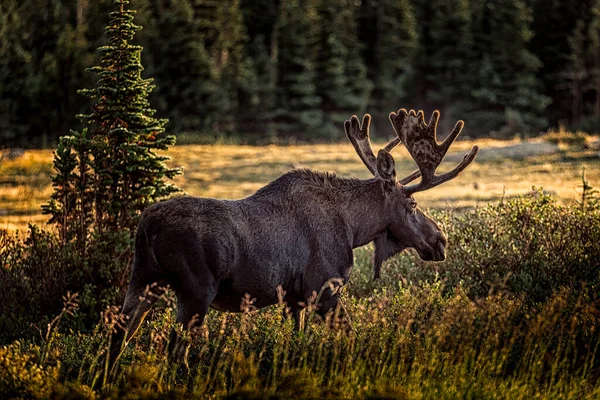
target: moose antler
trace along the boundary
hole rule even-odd
[[[402,141],[418,166],[422,180],[418,183],[405,187],[406,194],[411,194],[432,188],[452,179],[459,175],[474,159],[480,149],[475,145],[471,150],[453,170],[440,175],[434,173],[443,160],[448,150],[460,133],[464,125],[463,121],[458,121],[450,134],[441,144],[436,141],[436,129],[440,114],[438,111],[434,111],[428,125],[424,121],[424,114],[422,110],[417,113],[413,110],[409,112],[401,108],[397,113],[391,112],[390,120],[398,137],[398,141]],[[414,173],[401,181],[406,181],[416,173]]]
[[[361,123],[356,115],[353,115],[349,120],[345,121],[344,127],[346,135],[352,144],[360,158],[374,176],[378,175],[376,164],[376,158],[372,150],[369,133],[371,118],[370,114],[365,114]],[[403,185],[406,185],[416,179],[421,175],[421,171],[417,170],[399,182]],[[389,152],[401,142],[401,139],[397,136],[384,146],[384,149]]]

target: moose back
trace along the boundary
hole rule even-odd
[[[150,206],[142,215],[135,240],[135,254],[130,283],[122,311],[127,321],[126,328],[114,338],[111,352],[114,359],[135,332],[154,301],[168,284],[177,296],[177,321],[187,329],[201,325],[209,307],[224,311],[240,311],[241,300],[247,294],[256,299],[254,305],[259,308],[278,303],[278,286],[286,292],[284,298],[299,328],[302,308],[314,291],[321,291],[317,310],[322,316],[337,307],[338,301],[336,286],[348,282],[353,264],[353,249],[371,242],[375,244],[375,279],[379,276],[383,261],[407,248],[414,248],[423,260],[444,261],[447,239],[437,224],[417,207],[413,194],[436,186],[455,177],[473,161],[479,149],[475,146],[452,171],[436,176],[435,171],[463,127],[461,120],[442,144],[436,141],[436,130],[439,114],[434,112],[429,123],[425,123],[423,112],[401,110],[389,116],[397,136],[374,156],[369,139],[370,115],[365,115],[361,124],[355,115],[344,124],[346,135],[373,177],[365,180],[342,178],[333,174],[300,169],[286,173],[247,198],[233,201],[191,197],[179,197]],[[398,181],[391,150],[401,142],[406,146],[419,170]],[[410,184],[420,177],[419,183]]]

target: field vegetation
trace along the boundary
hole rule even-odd
[[[344,291],[344,302],[351,317],[351,329],[330,329],[310,310],[305,332],[295,332],[283,304],[257,312],[250,298],[240,300],[244,313],[228,314],[211,311],[203,328],[193,336],[184,362],[169,360],[166,351],[176,305],[169,292],[127,349],[116,371],[106,374],[105,355],[120,303],[127,262],[111,255],[127,252],[127,243],[109,250],[101,239],[89,247],[83,259],[51,233],[34,229],[28,233],[22,229],[26,219],[44,221],[32,213],[50,192],[50,151],[28,151],[20,158],[1,162],[2,177],[13,182],[2,187],[3,207],[23,206],[22,221],[12,214],[3,223],[21,232],[5,231],[0,235],[1,299],[0,395],[7,398],[422,398],[597,398],[600,394],[600,330],[600,268],[600,208],[592,184],[598,181],[598,156],[561,134],[549,141],[477,141],[483,149],[479,159],[459,179],[419,197],[448,234],[450,245],[446,263],[424,263],[409,251],[385,263],[381,281],[372,281],[372,247],[357,248],[351,282]],[[186,175],[175,180],[188,194],[234,198],[244,196],[290,168],[301,166],[333,171],[345,176],[369,176],[349,145],[330,145],[252,147],[228,145],[173,147],[171,164],[186,166]],[[407,155],[397,149],[398,171],[413,171]],[[585,191],[582,179],[582,166],[587,166]],[[471,143],[458,142],[459,152]],[[532,185],[544,186],[544,190],[532,190]]]
[[[506,197],[531,193],[533,184],[552,194],[562,203],[569,203],[580,196],[581,174],[583,166],[587,167],[587,177],[592,182],[600,182],[600,159],[592,146],[600,139],[590,135],[558,131],[536,139],[502,141],[489,139],[475,141],[482,149],[475,163],[464,172],[461,179],[451,181],[439,189],[418,194],[417,199],[422,208],[457,209],[471,208]],[[245,197],[292,168],[305,167],[323,171],[333,171],[341,176],[367,178],[369,173],[360,161],[349,143],[334,144],[249,146],[232,144],[198,145],[181,145],[173,147],[168,153],[171,158],[170,166],[182,166],[185,172],[173,181],[188,194],[197,196],[232,199]],[[52,192],[52,150],[28,150],[21,156],[12,160],[5,156],[0,162],[0,229],[25,231],[29,222],[44,225],[48,218],[41,213],[41,205],[46,203]],[[398,174],[411,172],[417,167],[402,146],[394,150]],[[449,166],[459,160],[475,142],[466,140],[457,142],[446,159]]]
[[[201,2],[194,8],[189,1],[173,2],[173,13],[144,7],[139,14],[149,27],[175,28],[187,38],[176,46],[153,35],[148,47],[159,44],[176,52],[160,58],[168,71],[179,71],[178,60],[195,73],[193,86],[178,72],[176,86],[156,65],[150,69],[160,79],[158,103],[172,110],[174,131],[204,129],[227,139],[230,144],[194,145],[194,134],[180,135],[187,144],[170,148],[168,166],[162,156],[175,137],[162,135],[167,120],[155,118],[150,101],[151,81],[142,78],[141,49],[133,40],[137,27],[127,0],[109,0],[115,7],[106,28],[108,46],[101,45],[96,87],[82,91],[95,102],[90,115],[79,116],[84,128],[61,137],[56,151],[8,149],[0,153],[0,399],[134,399],[145,398],[284,399],[356,398],[591,399],[600,398],[600,197],[594,186],[600,182],[599,138],[560,129],[534,139],[476,140],[481,149],[477,161],[458,179],[416,197],[449,236],[446,262],[426,263],[409,250],[385,262],[380,280],[373,281],[373,248],[369,245],[355,250],[351,281],[340,294],[350,319],[341,325],[337,314],[318,317],[319,293],[306,300],[306,327],[296,332],[284,303],[257,311],[251,293],[240,299],[240,314],[210,312],[203,326],[184,335],[183,352],[168,352],[176,309],[173,292],[167,290],[113,369],[108,366],[107,353],[114,335],[124,324],[120,310],[133,259],[133,233],[142,209],[182,189],[192,195],[221,198],[242,198],[292,168],[304,167],[362,178],[370,177],[349,144],[314,144],[321,139],[342,137],[335,127],[351,113],[373,105],[375,122],[386,120],[382,112],[400,100],[395,79],[414,67],[439,65],[423,79],[406,79],[431,89],[416,91],[415,104],[444,109],[451,103],[472,110],[465,115],[480,135],[493,131],[501,138],[543,126],[551,94],[538,93],[536,58],[528,53],[528,14],[521,0],[511,1],[497,8],[480,1],[458,7],[449,26],[427,25],[432,38],[442,38],[457,25],[466,27],[457,41],[465,52],[455,62],[441,58],[452,46],[431,53],[427,36],[416,33],[410,8],[395,1],[359,2],[349,9],[344,1],[293,2]],[[8,22],[8,63],[0,64],[0,84],[6,81],[12,110],[0,138],[48,140],[48,128],[65,134],[74,113],[71,85],[53,65],[80,69],[79,49],[88,52],[84,33],[99,37],[85,19],[107,6],[106,2],[77,2],[77,12],[58,1],[52,13],[30,13],[32,1],[8,3],[0,17]],[[600,7],[590,5],[589,18],[560,34],[574,61],[544,74],[554,87],[556,74],[565,69],[594,77],[599,66],[581,55],[597,54]],[[289,140],[288,145],[237,145],[229,134],[239,126],[268,127],[263,142]],[[243,36],[242,24],[265,17],[277,22],[277,49],[257,32]],[[597,85],[570,95],[583,101],[570,122],[582,126],[585,118],[598,118],[588,107],[599,93]],[[49,98],[71,116],[49,121],[33,98]],[[47,76],[26,92],[19,89],[40,58]],[[394,152],[400,176],[416,168],[404,149]],[[418,23],[428,21],[429,8],[443,10],[442,3],[417,2]],[[451,163],[460,160],[473,141],[463,140],[446,159]],[[431,83],[456,74],[456,89],[438,91]],[[480,21],[511,28],[489,33],[491,41],[479,34]],[[361,64],[361,40],[373,51],[374,69]],[[240,73],[265,90],[254,98],[242,95],[257,88],[240,79]],[[308,133],[313,144],[292,144],[298,130]],[[212,47],[202,47],[206,33],[219,33]],[[267,51],[268,47],[277,54],[278,82]],[[551,15],[568,16],[570,8],[553,7]],[[310,26],[320,27],[316,42],[307,35]],[[262,9],[281,3],[274,18]],[[358,22],[381,30],[358,32]],[[62,27],[75,15],[76,30]],[[319,53],[312,42],[332,51]],[[250,58],[239,57],[250,44]],[[16,69],[24,72],[18,80],[11,75]],[[340,104],[326,99],[361,101]],[[341,69],[320,68],[332,65],[349,65]],[[49,83],[55,81],[63,86],[55,91]],[[41,204],[53,223],[40,213]],[[285,130],[284,138],[271,134]],[[328,90],[332,81],[339,90]]]

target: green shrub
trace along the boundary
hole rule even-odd
[[[600,259],[600,212],[596,210],[560,205],[550,196],[539,191],[534,195],[510,199],[460,214],[450,211],[432,212],[434,219],[440,223],[447,234],[449,242],[446,261],[442,263],[424,263],[414,254],[403,254],[390,260],[384,267],[381,282],[371,282],[372,269],[368,253],[357,252],[357,270],[353,274],[350,290],[353,295],[366,295],[377,287],[397,287],[399,282],[418,284],[440,280],[450,289],[460,285],[472,296],[483,296],[492,291],[506,291],[524,295],[532,302],[542,301],[562,287],[578,288],[582,282],[596,287],[600,282],[600,269],[597,264]]]
[[[12,345],[0,348],[0,397],[5,398],[23,398],[44,399],[48,398],[52,390],[57,373],[56,368],[45,368],[39,364],[39,347],[32,347],[28,349],[24,349],[20,342],[14,342]]]
[[[63,323],[63,327],[78,330],[87,330],[98,322],[100,314],[109,304],[114,304],[120,301],[120,291],[126,284],[125,272],[132,252],[128,235],[106,234],[92,239],[83,255],[70,244],[63,245],[55,234],[30,226],[30,230],[24,241],[4,231],[0,231],[0,260],[4,260],[0,273],[0,327],[0,343],[7,343],[18,338],[31,338],[45,336],[48,324],[54,316],[58,314],[63,306],[63,296],[68,292],[79,294],[79,312]]]

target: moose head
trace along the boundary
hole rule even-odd
[[[418,111],[401,109],[396,113],[392,112],[389,117],[397,137],[384,146],[375,157],[370,143],[369,132],[371,117],[367,113],[361,123],[356,116],[345,122],[345,133],[361,159],[372,174],[383,181],[386,194],[386,202],[380,211],[392,215],[392,221],[383,234],[375,239],[374,275],[375,279],[379,278],[381,266],[385,260],[407,248],[414,248],[424,261],[445,261],[447,239],[437,223],[421,210],[413,197],[415,193],[433,188],[458,176],[475,158],[479,149],[475,145],[471,150],[455,168],[445,174],[437,175],[436,170],[443,160],[450,147],[462,130],[464,122],[459,120],[452,131],[444,141],[440,143],[436,140],[436,130],[440,114],[437,110],[432,114],[429,123],[425,123],[423,111]],[[396,176],[395,161],[390,153],[402,141],[418,166],[418,170],[399,180]],[[410,184],[420,177],[420,182]]]

